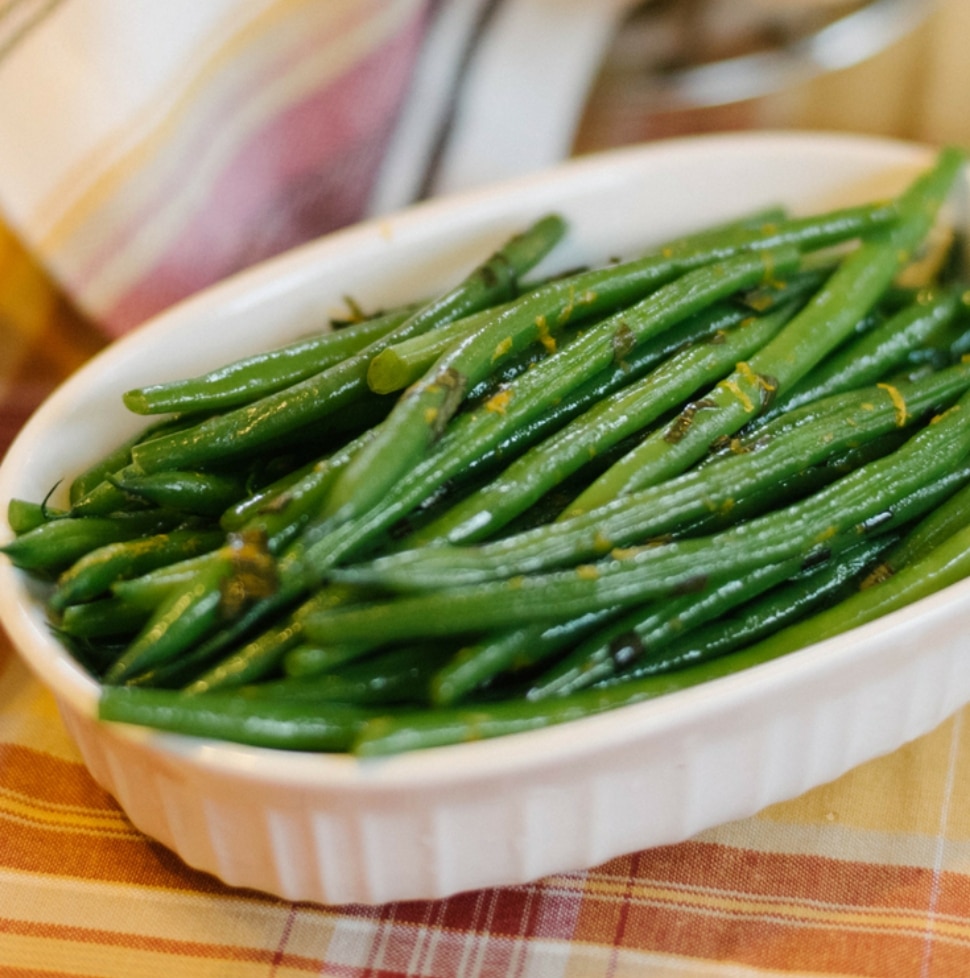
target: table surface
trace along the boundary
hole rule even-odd
[[[33,679],[0,632],[0,973],[7,975],[114,975],[356,976],[640,976],[877,976],[881,978],[965,978],[970,970],[970,727],[965,710],[917,741],[791,801],[681,844],[633,854],[596,867],[515,887],[464,894],[444,901],[368,907],[331,907],[291,902],[233,889],[186,867],[174,855],[133,828],[118,807],[89,777],[46,691]],[[0,229],[0,454],[45,393],[103,345],[101,335],[73,311],[9,233]]]

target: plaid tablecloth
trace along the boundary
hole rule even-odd
[[[395,904],[375,908],[294,903],[232,889],[185,866],[178,858],[134,829],[117,806],[89,777],[62,726],[51,697],[29,674],[0,633],[0,976],[268,976],[326,975],[334,978],[615,976],[750,978],[767,975],[962,978],[970,974],[970,716],[961,712],[930,735],[799,798],[676,846],[638,853],[595,867],[521,886],[470,893],[439,902]],[[72,311],[8,233],[0,248],[0,451],[47,390],[103,344],[102,335]]]

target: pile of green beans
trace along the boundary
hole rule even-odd
[[[925,254],[965,157],[948,148],[896,198],[808,216],[766,211],[669,241],[629,260],[532,278],[570,228],[558,214],[540,216],[443,293],[366,315],[355,303],[351,320],[200,376],[128,390],[120,407],[152,419],[142,432],[67,481],[66,501],[12,500],[7,517],[15,536],[2,550],[23,572],[48,583],[50,627],[101,685],[101,718],[278,749],[378,755],[532,730],[677,691],[785,655],[926,595],[970,573],[970,295],[949,249]],[[918,264],[924,277],[915,286],[902,280]]]

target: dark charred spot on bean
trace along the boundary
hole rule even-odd
[[[808,570],[819,567],[827,562],[831,557],[832,553],[830,548],[825,546],[820,546],[815,548],[806,555],[802,562],[802,570]]]
[[[616,668],[621,669],[639,660],[645,653],[645,648],[640,637],[636,632],[631,630],[615,637],[610,640],[608,648],[610,657]]]
[[[481,280],[486,288],[491,289],[501,288],[509,295],[513,294],[516,287],[517,279],[516,270],[505,254],[500,251],[493,255],[479,270]]]
[[[677,583],[672,590],[673,596],[679,596],[699,593],[705,589],[708,585],[709,580],[707,575],[703,574],[697,574],[687,578]]]
[[[758,374],[758,382],[763,392],[760,411],[766,411],[773,403],[777,397],[779,386],[779,381],[775,377],[764,374]]]
[[[501,274],[500,269],[501,263],[500,256],[496,255],[488,262],[480,268],[480,277],[484,285],[488,288],[495,288],[505,276]]]
[[[703,398],[695,402],[690,402],[684,409],[672,422],[665,431],[663,436],[665,441],[671,444],[677,444],[687,435],[697,413],[701,410],[715,406],[714,402],[707,398]]]
[[[636,338],[634,333],[625,322],[622,322],[613,334],[611,342],[614,362],[620,365],[625,363],[626,358],[636,345]]]
[[[449,367],[436,376],[435,380],[445,391],[445,399],[429,421],[431,432],[432,440],[438,440],[449,420],[463,400],[468,387],[468,378],[453,367]]]
[[[873,515],[859,524],[860,531],[864,533],[869,533],[883,526],[893,518],[893,510],[890,508]]]

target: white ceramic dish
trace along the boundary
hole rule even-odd
[[[618,854],[677,841],[806,790],[929,730],[970,699],[970,661],[963,647],[970,616],[970,580],[855,632],[751,671],[669,697],[545,731],[362,763],[348,757],[290,754],[202,741],[97,721],[96,687],[47,631],[39,590],[4,562],[0,567],[0,619],[27,662],[57,698],[64,719],[94,777],[115,796],[137,826],[177,852],[186,862],[233,883],[289,898],[334,903],[430,898],[594,865]],[[487,248],[530,218],[553,207],[567,214],[574,227],[563,263],[628,254],[683,230],[783,200],[802,212],[882,195],[897,189],[932,158],[924,148],[865,138],[778,134],[696,138],[627,150],[571,164],[506,186],[432,204],[338,234],[256,269],[180,306],[113,346],[68,381],[32,418],[0,467],[0,507],[11,497],[35,499],[141,423],[120,410],[119,393],[136,384],[185,374],[299,334],[348,293],[373,304],[408,297],[449,281]]]

